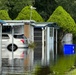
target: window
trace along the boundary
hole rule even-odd
[[[17,38],[20,39],[25,37],[22,35],[14,35],[14,38]]]
[[[9,36],[6,34],[2,34],[2,39],[9,39]]]

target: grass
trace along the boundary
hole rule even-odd
[[[72,66],[74,66],[76,58],[75,60],[76,55],[75,57],[75,55],[72,55],[68,56],[60,57],[60,58],[57,63],[53,66],[51,68],[52,72],[53,70],[54,75],[64,75],[70,70]],[[51,75],[51,74],[50,73],[50,75]]]

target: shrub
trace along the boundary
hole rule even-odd
[[[66,12],[63,8],[64,7],[58,6],[51,16],[49,18],[47,21],[48,22],[55,22],[62,28],[63,28],[64,31],[69,32],[75,33],[76,31],[76,27],[75,22],[72,17],[71,17],[69,13]]]
[[[0,10],[0,19],[3,20],[11,20],[11,18],[9,16],[7,11],[5,10]]]
[[[31,13],[30,6],[25,6],[27,7],[24,7],[20,13],[18,15],[16,19],[17,20],[28,20],[26,19],[30,20],[30,15]],[[31,19],[36,21],[39,22],[44,22],[43,18],[39,15],[37,11],[33,9],[32,12],[32,14]]]

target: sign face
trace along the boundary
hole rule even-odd
[[[75,45],[73,44],[65,44],[63,48],[64,55],[76,54],[75,53]]]

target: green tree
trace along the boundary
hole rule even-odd
[[[23,8],[28,5],[29,5],[33,4],[31,2],[31,0],[9,0],[9,3],[8,1],[7,5],[9,8],[9,12],[8,10],[9,15],[12,19],[16,18],[18,14],[22,9]]]
[[[64,7],[58,6],[51,16],[49,18],[47,21],[50,22],[56,22],[59,26],[63,28],[66,33],[66,31],[69,32],[75,33],[75,29],[74,28],[76,27],[74,19],[70,16],[70,14],[66,12],[63,8]]]
[[[8,10],[8,8],[6,4],[8,1],[9,0],[0,0],[0,10]]]
[[[5,10],[0,10],[0,19],[3,20],[11,20],[11,18],[9,16],[7,11]]]
[[[76,8],[75,10],[76,4],[76,0],[55,0],[57,4],[61,6],[72,16],[76,23],[76,15],[75,17],[76,13]]]
[[[75,35],[76,31],[76,27],[75,22],[71,16],[70,17],[69,13],[66,12],[63,8],[64,7],[58,6],[51,16],[49,18],[47,21],[48,22],[56,22],[60,28],[59,31],[58,35],[59,33],[58,37],[59,35],[58,39],[59,38],[58,40],[59,44],[59,54],[62,54],[62,50],[61,41],[64,35],[65,34],[69,32],[74,34],[75,36],[76,34]]]
[[[12,18],[10,19],[15,19],[16,18],[18,14],[22,9],[23,8],[28,5],[33,5],[34,1],[35,0],[0,0],[0,9],[3,10],[5,9],[8,10],[9,16]]]
[[[30,14],[32,13],[31,20],[34,20],[38,22],[43,22],[44,21],[42,17],[40,16],[36,10],[32,9],[32,12],[31,11],[30,6],[25,6],[27,7],[24,7],[18,15],[16,19],[17,20],[28,20],[26,19],[30,20]]]

